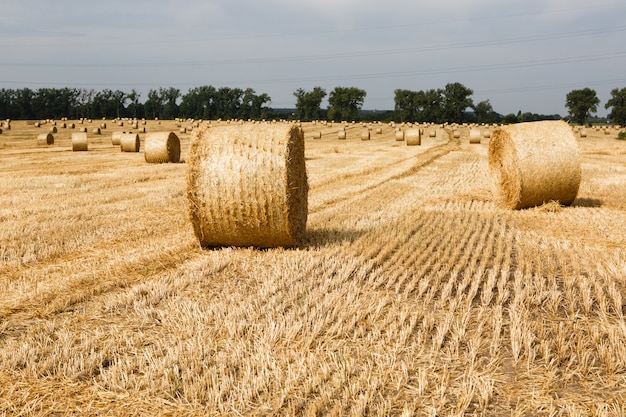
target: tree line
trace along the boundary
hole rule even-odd
[[[63,117],[84,118],[121,117],[172,119],[178,117],[202,119],[296,119],[304,121],[317,120],[360,120],[367,91],[354,87],[336,87],[328,95],[328,108],[322,109],[322,103],[328,92],[321,87],[314,87],[310,92],[300,88],[293,93],[296,98],[295,110],[270,108],[271,98],[267,93],[259,94],[253,89],[223,87],[219,88],[208,85],[189,89],[185,95],[178,89],[172,87],[149,90],[146,101],[140,101],[141,95],[133,88],[130,93],[118,90],[105,89],[101,91],[81,88],[0,89],[0,117],[14,119],[57,119]],[[475,104],[472,99],[473,91],[459,82],[446,84],[444,88],[424,90],[395,89],[394,94],[394,109],[377,114],[380,119],[401,122],[447,122],[512,123],[550,119],[561,119],[560,115],[543,115],[529,112],[503,115],[496,112],[488,99]],[[569,111],[568,120],[574,123],[585,124],[597,109],[600,102],[594,89],[586,88],[568,93],[565,104]],[[606,109],[612,109],[607,118],[613,123],[626,126],[626,88],[611,90],[611,97],[605,104]]]

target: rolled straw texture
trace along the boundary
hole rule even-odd
[[[37,140],[38,145],[53,145],[54,143],[54,138],[52,134],[50,133],[44,133],[38,135]]]
[[[192,134],[187,172],[187,194],[191,219],[195,234],[203,247],[223,246],[290,247],[299,245],[304,238],[308,211],[308,186],[304,154],[304,136],[302,130],[294,124],[240,124],[211,127],[202,127]]]
[[[122,132],[113,132],[112,135],[112,145],[116,146],[120,146],[120,144]]]
[[[361,140],[365,141],[370,140],[370,133],[369,129],[366,128],[361,134]]]
[[[139,152],[140,148],[140,142],[139,135],[135,133],[122,133],[120,140],[120,146],[122,152]]]
[[[346,138],[346,131],[344,130],[340,130],[338,133],[338,139],[341,140],[345,140]]]
[[[404,141],[404,131],[400,130],[397,130],[395,134],[395,140],[398,141]]]
[[[406,130],[405,134],[406,144],[408,146],[417,146],[421,145],[421,130],[418,128],[411,128]]]
[[[494,129],[491,135],[488,153],[490,172],[496,187],[499,205],[504,208],[519,209],[536,206],[552,201],[556,201],[564,205],[572,204],[577,195],[581,178],[581,167],[577,142],[570,127],[564,121],[541,121],[515,124]]]
[[[481,137],[482,135],[480,130],[479,129],[471,128],[469,134],[469,143],[472,144],[480,144],[481,142]]]
[[[144,146],[144,156],[147,163],[165,163],[169,162],[176,163],[180,162],[180,142],[178,136],[172,132],[153,132],[146,135]]]
[[[81,132],[75,132],[71,134],[72,150],[75,151],[88,151],[88,140],[87,133]]]

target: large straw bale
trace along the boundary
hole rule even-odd
[[[140,148],[140,139],[138,134],[134,133],[122,133],[120,140],[120,146],[122,152],[139,152]]]
[[[469,134],[469,143],[472,144],[480,144],[481,142],[481,133],[480,129],[476,128],[471,128]]]
[[[71,134],[72,150],[75,151],[88,151],[88,140],[87,133],[83,132],[74,132]]]
[[[406,130],[405,134],[406,144],[408,146],[417,146],[421,145],[421,137],[422,131],[418,128],[411,128]]]
[[[180,162],[180,142],[178,136],[172,132],[152,132],[146,135],[144,145],[144,156],[147,163],[165,163],[169,162],[176,163]]]
[[[341,140],[345,140],[346,138],[346,133],[345,129],[342,129],[338,131],[338,139]]]
[[[121,136],[124,133],[120,132],[113,132],[112,135],[112,145],[116,146],[120,146]]]
[[[290,247],[299,245],[305,235],[308,205],[308,188],[304,152],[304,136],[302,130],[294,124],[235,124],[198,128],[192,136],[187,174],[187,194],[191,219],[195,233],[202,246],[209,247],[221,246]]]
[[[400,129],[398,129],[395,134],[395,140],[398,141],[404,141],[404,131],[403,131]]]
[[[38,135],[37,140],[38,145],[44,146],[47,145],[53,145],[54,143],[54,138],[52,134],[48,132],[49,133],[43,133]]]
[[[569,126],[564,121],[541,121],[515,124],[494,129],[491,136],[488,153],[490,171],[495,184],[500,207],[518,209],[535,206],[552,201],[567,205],[573,202],[578,192],[581,176],[581,167],[577,142]]]
[[[361,134],[361,140],[365,141],[370,140],[370,131],[367,127]]]

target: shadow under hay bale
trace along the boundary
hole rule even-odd
[[[308,188],[304,152],[304,136],[302,130],[295,125],[267,125],[240,124],[198,129],[192,136],[187,175],[187,195],[191,219],[196,236],[203,247],[235,246],[267,248],[272,247],[291,247],[300,245],[305,235],[308,210]]]
[[[576,199],[581,179],[581,167],[577,142],[570,127],[564,121],[542,121],[516,124],[497,128],[492,132],[488,153],[490,171],[496,187],[499,205],[504,208],[519,209],[537,206],[553,200],[565,205],[569,205]]]

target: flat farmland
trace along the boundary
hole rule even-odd
[[[0,415],[41,416],[149,415],[460,416],[626,416],[626,141],[617,140],[617,129],[608,134],[590,129],[586,138],[578,138],[582,164],[582,180],[577,200],[569,208],[553,204],[517,211],[497,208],[487,161],[488,139],[469,145],[469,127],[459,127],[460,138],[454,138],[450,128],[423,125],[422,146],[407,146],[389,125],[372,125],[371,140],[361,141],[362,124],[348,125],[346,140],[338,140],[339,125],[303,124],[310,191],[306,241],[297,249],[200,248],[190,223],[186,198],[186,175],[190,133],[180,133],[174,121],[147,121],[145,131],[175,131],[181,140],[181,164],[149,164],[144,161],[142,132],[140,153],[126,153],[111,144],[112,131],[133,130],[109,120],[99,136],[91,132],[103,122],[95,121],[57,129],[54,146],[38,146],[36,136],[52,127],[14,120],[0,138]],[[87,126],[90,151],[72,152],[70,133]]]

